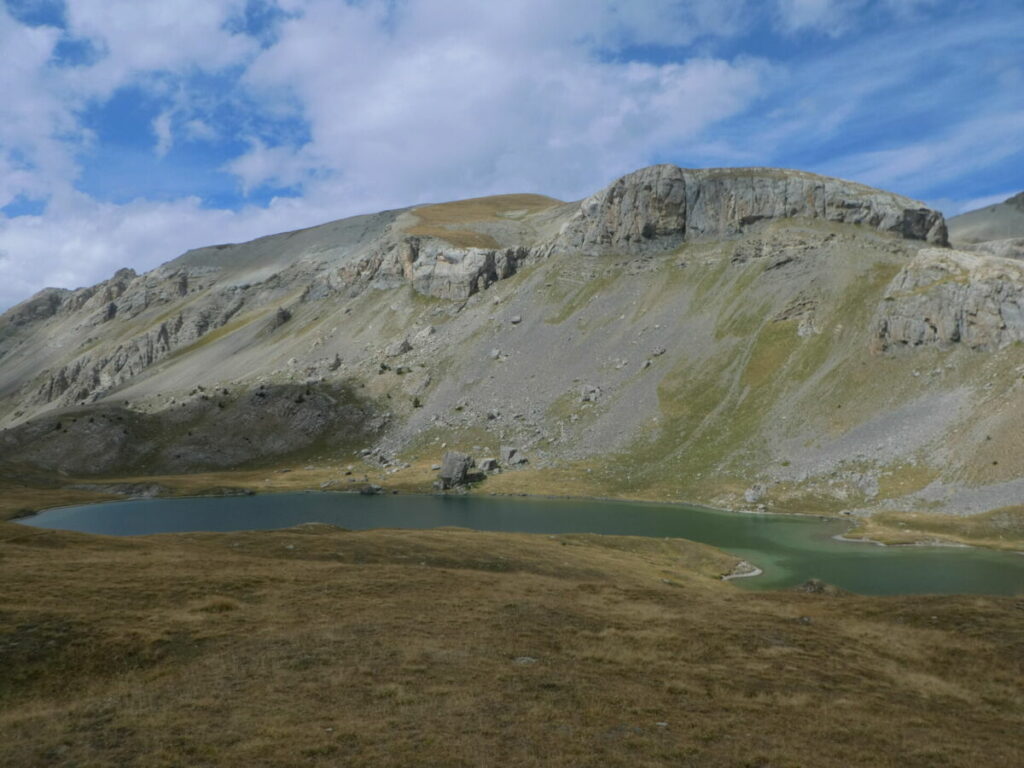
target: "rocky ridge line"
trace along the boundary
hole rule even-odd
[[[454,301],[464,300],[511,276],[530,261],[576,253],[670,251],[689,239],[734,237],[765,222],[785,218],[807,218],[863,225],[908,238],[946,244],[943,215],[909,199],[852,183],[799,172],[760,168],[691,170],[660,164],[628,174],[581,203],[553,236],[524,244],[510,243],[498,248],[459,247],[436,237],[406,235],[393,216],[386,224],[374,224],[383,214],[338,222],[309,230],[263,238],[248,244],[198,249],[142,276],[129,269],[120,270],[107,282],[74,291],[47,289],[9,311],[5,319],[18,328],[62,318],[83,338],[76,346],[88,350],[74,357],[58,359],[32,378],[20,400],[31,405],[69,405],[94,401],[246,311],[272,310],[276,302],[317,301],[409,284],[418,293]],[[112,345],[92,343],[108,334],[103,326],[131,321],[153,306],[167,306],[161,320]],[[227,278],[223,271],[233,258],[243,263],[268,249],[279,249],[291,259],[271,269],[253,271],[249,280]],[[347,241],[333,229],[364,220],[371,222],[361,227],[357,238]],[[293,236],[306,237],[322,229],[327,239],[295,246]],[[0,358],[17,351],[0,337]]]
[[[567,222],[552,249],[561,252],[634,252],[652,249],[663,251],[675,249],[686,240],[733,237],[767,221],[782,219],[814,219],[859,225],[939,245],[948,244],[946,226],[942,214],[907,198],[854,183],[802,172],[760,168],[689,170],[670,165],[647,167],[623,177],[581,203],[578,213]]]

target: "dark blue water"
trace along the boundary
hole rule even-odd
[[[684,538],[713,545],[748,560],[765,571],[763,575],[733,582],[741,587],[757,589],[789,587],[814,578],[863,594],[977,593],[982,594],[1024,594],[1024,556],[1011,553],[940,547],[884,547],[840,542],[831,538],[846,528],[841,521],[791,516],[738,514],[684,506],[602,501],[430,496],[367,496],[333,493],[296,493],[253,496],[134,500],[54,509],[20,521],[26,525],[112,535],[136,535],[192,531],[227,531],[284,528],[307,522],[329,523],[349,529],[463,527],[479,530],[533,533],[588,533]]]

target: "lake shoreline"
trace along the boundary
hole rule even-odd
[[[103,536],[139,537],[207,532],[215,534],[244,531],[283,531],[315,521],[353,532],[380,529],[417,531],[452,527],[478,531],[558,537],[582,534],[696,542],[736,560],[716,576],[726,581],[752,577],[751,589],[788,589],[813,578],[861,594],[1002,594],[1023,589],[1024,575],[995,558],[1004,552],[963,547],[963,560],[950,560],[937,546],[886,546],[844,536],[840,519],[817,515],[759,512],[751,514],[664,502],[572,498],[561,496],[384,493],[371,495],[304,488],[283,493],[227,493],[118,499],[98,504],[57,506],[19,522],[27,528],[47,527]],[[880,554],[864,560],[865,548],[846,545],[867,543]],[[951,570],[959,574],[950,578],[943,574]],[[163,505],[178,500],[182,505]],[[921,555],[908,555],[915,548]]]
[[[364,480],[347,487],[325,487],[317,478],[306,478],[300,470],[285,472],[278,470],[270,473],[280,485],[270,488],[256,482],[256,476],[266,477],[267,471],[217,473],[208,485],[194,485],[203,475],[160,476],[85,480],[76,478],[56,489],[63,497],[57,504],[33,503],[6,512],[0,508],[0,518],[12,521],[36,515],[48,510],[91,503],[144,498],[201,498],[252,495],[270,495],[296,492],[358,494],[370,481]],[[838,540],[848,543],[862,543],[893,547],[967,547],[1024,554],[1024,549],[1018,541],[1004,544],[992,538],[979,540],[923,532],[916,538],[907,541],[904,530],[875,527],[870,536],[851,536],[865,521],[844,516],[824,513],[721,508],[678,500],[669,501],[631,497],[614,497],[584,494],[504,493],[475,488],[459,493],[433,493],[420,482],[394,485],[394,477],[379,479],[393,484],[382,489],[385,494],[398,493],[402,495],[496,498],[624,503],[695,509],[730,514],[760,516],[768,518],[787,517],[846,522],[847,528]],[[124,494],[132,485],[147,492],[136,495]],[[48,489],[38,489],[39,494],[48,494]],[[281,483],[283,478],[294,479],[289,483]]]

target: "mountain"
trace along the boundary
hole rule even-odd
[[[971,243],[1012,238],[1024,238],[1024,191],[1001,203],[961,214],[950,219],[948,223],[950,236],[955,242]]]
[[[948,222],[950,236],[957,245],[978,252],[1007,257],[1024,259],[1024,191],[999,204],[968,212],[952,218]]]
[[[630,173],[584,201],[568,203],[537,195],[507,195],[382,212],[252,241],[193,250],[144,275],[126,269],[90,289],[43,291],[0,317],[0,457],[9,471],[131,477],[309,463],[334,479],[352,462],[393,479],[423,478],[446,449],[461,448],[481,458],[514,448],[527,462],[485,480],[483,491],[581,494],[697,502],[722,507],[906,517],[919,512],[979,514],[993,526],[1020,525],[1015,507],[1023,491],[1024,262],[950,247],[942,215],[913,200],[853,183],[795,171],[759,168],[692,170],[662,164]]]

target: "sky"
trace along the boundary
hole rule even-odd
[[[572,201],[593,193],[624,173],[658,162],[690,167],[771,166],[795,168],[851,179],[920,199],[950,215],[1003,200],[1024,188],[1024,0],[271,0],[0,0],[0,311],[49,286],[73,288],[98,282],[124,266],[146,271],[192,247],[245,240],[365,212],[497,193],[536,192]]]

